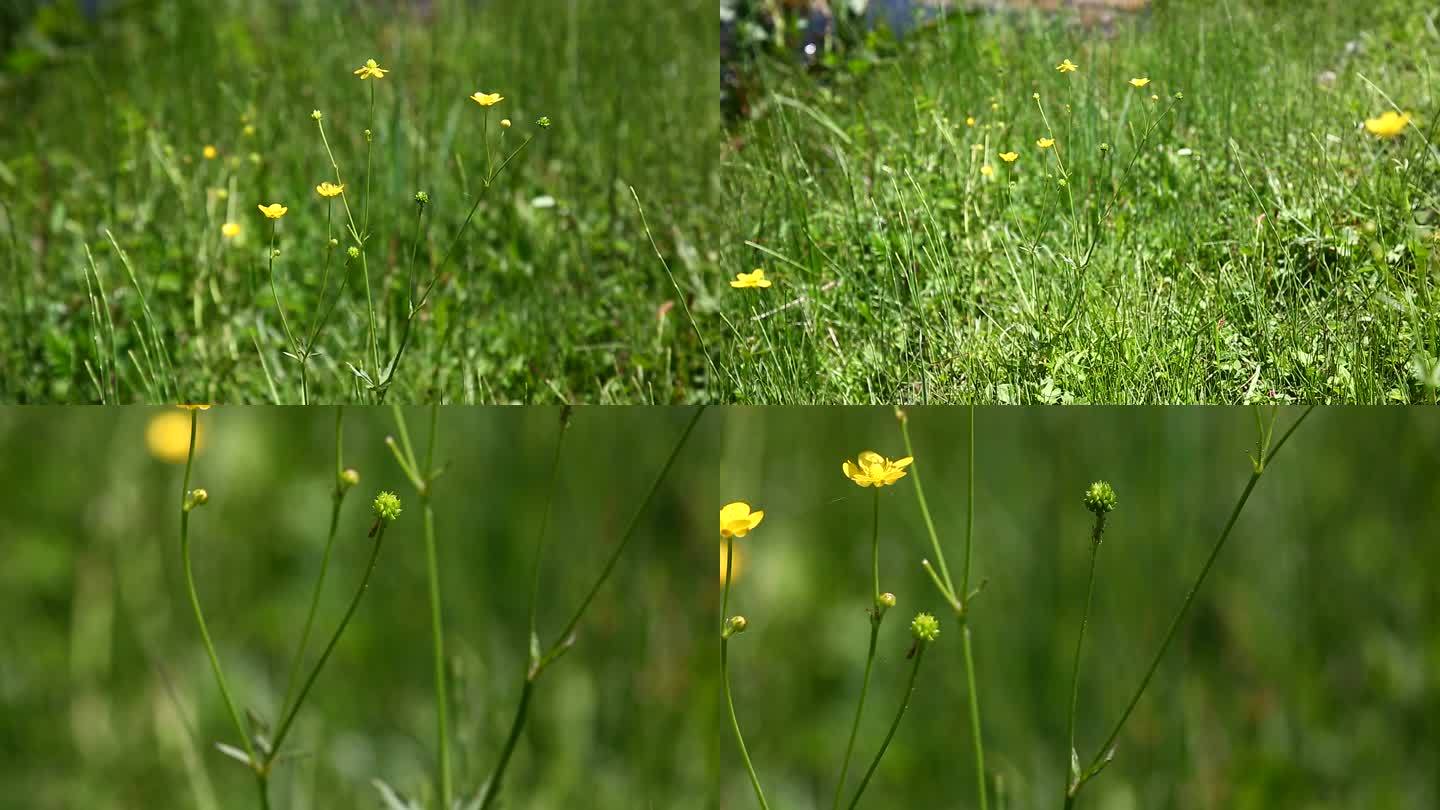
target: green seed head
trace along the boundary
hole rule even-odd
[[[1096,515],[1100,515],[1113,511],[1118,502],[1117,496],[1109,483],[1105,481],[1095,481],[1087,489],[1084,496],[1084,503],[1087,509]]]
[[[360,258],[360,252],[358,247],[352,245],[347,249],[347,253],[349,257],[353,260]]]
[[[400,499],[393,493],[386,491],[382,491],[374,499],[373,506],[376,516],[382,520],[388,522],[394,521],[402,511]]]
[[[940,629],[938,620],[930,613],[921,612],[915,616],[910,626],[913,637],[917,640],[928,643],[933,641],[938,637]]]
[[[414,199],[416,203],[422,206],[428,204],[430,200],[428,193],[422,190],[415,192]]]
[[[547,116],[542,116],[536,120],[536,124],[542,128],[549,128],[552,124],[551,119]]]
[[[323,117],[323,113],[317,109],[312,111],[311,116],[312,120],[320,121]]]

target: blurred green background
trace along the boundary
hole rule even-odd
[[[715,195],[718,25],[713,5],[699,0],[293,0],[43,0],[5,0],[0,18],[0,268],[6,293],[0,300],[0,402],[300,402],[298,365],[282,356],[285,338],[266,279],[269,225],[255,205],[281,201],[292,209],[280,225],[279,295],[294,322],[319,311],[326,209],[312,187],[334,176],[310,112],[319,109],[354,206],[364,204],[365,128],[374,129],[370,269],[385,356],[396,349],[407,308],[407,262],[415,237],[415,191],[431,198],[418,263],[439,265],[473,202],[485,162],[480,109],[466,97],[478,90],[504,93],[492,117],[514,119],[503,152],[539,133],[492,187],[422,318],[388,401],[421,402],[691,401],[702,396],[704,361],[644,229],[628,187],[635,187],[658,245],[683,283],[701,268],[704,223]],[[355,278],[321,339],[311,386],[312,402],[353,401],[355,380],[344,362],[364,365],[368,322],[361,282]],[[143,306],[104,233],[107,227],[129,256],[173,366],[147,381],[140,372]],[[105,382],[109,337],[94,345],[84,247],[93,250],[116,333],[119,384]],[[392,72],[382,80],[361,82],[351,72],[371,57]],[[239,238],[221,238],[225,221],[241,225]],[[543,114],[554,121],[543,133],[532,123]],[[376,93],[376,121],[367,112],[372,85]]]
[[[238,742],[215,687],[185,594],[178,548],[178,504],[189,416],[175,408],[0,409],[0,449],[7,505],[0,546],[0,808],[251,808],[254,788],[244,768],[214,750],[211,741]],[[691,806],[716,785],[718,660],[710,629],[719,606],[709,537],[715,499],[714,413],[702,417],[617,568],[579,627],[577,644],[538,683],[530,724],[507,774],[504,807],[666,808]],[[379,488],[395,490],[407,508],[390,530],[368,593],[304,708],[285,751],[309,755],[279,767],[272,794],[275,808],[381,807],[370,779],[379,777],[413,797],[427,795],[435,747],[431,659],[421,509],[382,440],[395,429],[389,409],[350,408],[345,411],[345,460],[362,474],[361,486],[347,498],[311,650],[312,660],[344,610],[368,559],[369,500]],[[236,700],[273,724],[323,548],[334,476],[333,409],[218,408],[201,413],[202,443],[193,479],[211,498],[192,518],[192,544],[199,592]],[[441,408],[437,461],[448,464],[434,497],[451,669],[457,783],[469,794],[490,773],[513,716],[526,656],[526,615],[533,555],[558,425],[559,409]],[[564,447],[546,554],[539,623],[548,644],[591,584],[693,413],[687,409],[581,409],[575,413]],[[423,443],[425,409],[409,409],[412,438]]]
[[[1078,806],[1086,810],[1177,808],[1420,808],[1440,804],[1434,766],[1440,755],[1434,720],[1440,713],[1440,551],[1433,542],[1440,519],[1440,412],[1321,408],[1299,429],[1261,481],[1166,659],[1121,737],[1114,763],[1086,788]],[[1006,797],[990,807],[1059,808],[1066,763],[1065,720],[1075,636],[1085,593],[1090,517],[1080,499],[1090,480],[1108,478],[1120,496],[1099,556],[1096,592],[1081,681],[1077,743],[1087,763],[1115,723],[1249,476],[1256,421],[1249,410],[1216,408],[981,408],[977,413],[974,579],[989,581],[971,613],[988,763]],[[727,409],[721,475],[722,500],[746,500],[768,516],[739,546],[744,555],[730,603],[750,624],[731,644],[732,677],[741,727],[773,808],[829,808],[859,690],[868,633],[871,497],[841,475],[841,461],[869,447],[893,458],[905,453],[892,409]],[[861,806],[873,808],[970,808],[976,803],[960,638],[956,624],[918,563],[931,554],[910,477],[881,492],[881,587],[900,599],[882,627],[876,670],[852,770],[851,792],[892,719],[907,672],[908,620],[921,609],[939,616],[943,633],[924,660],[915,699]],[[915,455],[950,568],[958,581],[964,540],[967,437],[964,409],[911,409]],[[723,758],[725,807],[756,806],[727,727]]]

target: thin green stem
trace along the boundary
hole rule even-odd
[[[974,751],[978,801],[979,810],[988,810],[988,791],[986,783],[986,776],[979,704],[974,667],[974,660],[971,639],[971,630],[968,624],[968,618],[962,618],[962,634],[964,659],[967,681],[972,747]]]
[[[859,699],[839,777],[837,781],[832,807],[838,809],[844,788],[868,692],[877,645],[880,621],[876,614],[872,614],[871,626],[867,656]]]
[[[593,600],[605,583],[634,535],[640,520],[659,491],[661,483],[666,479],[671,468],[705,410],[706,405],[698,407],[651,486],[640,506],[633,515],[620,541],[603,567],[601,572],[573,615],[564,627],[551,651],[542,659],[542,663],[552,659],[570,645],[576,627]]]
[[[542,520],[537,538],[528,614],[529,640],[531,647],[531,666],[535,663],[534,657],[540,653],[536,627],[542,563],[550,515],[558,479],[559,464],[565,436],[570,422],[568,405],[561,415],[560,431],[556,440],[548,480],[548,485],[542,515]]]
[[[857,807],[862,796],[895,734],[913,696],[918,672],[927,644],[917,640],[912,669],[907,683],[902,701],[883,741],[881,746],[866,772],[849,807],[852,810]]]
[[[931,543],[936,562],[939,567],[940,579],[945,584],[940,590],[947,595],[947,600],[954,600],[954,585],[945,560],[944,554],[938,540],[938,535],[924,493],[919,469],[920,465],[911,465],[910,472],[914,480],[914,487],[921,512]],[[914,453],[908,429],[908,416],[901,414],[899,420],[907,456],[914,458]]]
[[[728,712],[729,720],[739,748],[741,756],[761,810],[770,810],[749,755],[740,730],[731,692],[728,670],[728,639],[722,637],[721,644],[721,664],[722,686]]]
[[[337,531],[343,496],[343,492],[337,488],[333,498],[331,515],[327,538],[317,579],[314,586],[309,608],[299,644],[287,677],[287,684],[282,705],[282,711],[289,707],[297,681],[299,671],[313,626],[325,580]]]
[[[383,519],[377,519],[370,558],[364,575],[342,619],[303,685],[294,703],[289,709],[281,723],[264,766],[266,770],[275,761],[301,707],[356,611],[366,591],[377,562],[388,523]]]
[[[189,598],[209,661],[223,700],[251,764],[259,773],[261,764],[255,753],[254,746],[233,700],[206,623],[193,576],[188,529],[190,506],[188,502],[198,423],[198,410],[191,410],[189,447],[182,487],[180,540],[182,561]],[[262,789],[262,806],[264,793]]]
[[[1079,781],[1080,775],[1076,770],[1078,766],[1078,758],[1075,747],[1075,721],[1078,704],[1078,683],[1082,652],[1092,602],[1097,558],[1100,545],[1099,541],[1092,541],[1086,598],[1076,644],[1072,670],[1071,695],[1067,725],[1068,749],[1066,753],[1065,780],[1065,792],[1068,797]],[[1097,523],[1103,520],[1102,515],[1097,515]]]
[[[535,685],[535,679],[527,677],[523,685],[519,705],[504,747],[492,777],[486,784],[483,796],[479,805],[479,810],[488,810],[499,795],[503,777],[513,754],[527,719],[529,702]]]
[[[432,405],[425,461],[425,485],[419,494],[422,505],[427,567],[427,580],[429,594],[435,692],[437,745],[439,761],[439,786],[442,808],[449,810],[453,805],[453,779],[448,731],[448,688],[445,667],[445,653],[441,590],[438,569],[438,558],[434,527],[434,513],[431,496],[434,473],[432,465],[438,416],[438,405]]]
[[[879,580],[878,533],[879,487],[874,488],[872,531],[872,566],[873,604],[878,611],[881,594]]]

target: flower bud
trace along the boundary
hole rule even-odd
[[[547,116],[541,116],[535,123],[542,128],[549,128],[551,125],[551,119]]]
[[[271,254],[271,258],[277,258],[281,256],[281,252],[277,247],[276,249],[272,249]]]
[[[328,246],[333,249],[333,248],[338,247],[339,243],[338,239],[332,237],[328,241]]]
[[[500,126],[505,129],[509,129],[512,125],[512,121],[507,118],[500,120]]]
[[[386,522],[393,522],[402,511],[400,499],[393,493],[386,491],[382,491],[374,498],[373,507],[376,516]]]
[[[744,616],[738,615],[728,619],[722,632],[722,637],[727,639],[733,635],[744,632],[748,624]]]
[[[414,195],[414,201],[421,206],[427,205],[430,201],[428,193],[422,190],[423,191],[417,191]]]
[[[360,476],[357,470],[353,468],[347,468],[339,474],[338,481],[338,487],[341,492],[347,491],[357,485],[360,480]]]
[[[189,512],[195,507],[205,505],[208,501],[208,492],[202,488],[197,488],[187,493],[183,501],[182,508],[184,512]]]
[[[359,259],[360,253],[358,247],[354,246],[350,246],[347,251],[348,256],[352,259]]]
[[[893,608],[897,604],[897,600],[894,594],[889,592],[885,592],[880,595],[878,599],[878,603],[883,609]]]
[[[912,635],[917,641],[926,642],[932,642],[938,637],[940,630],[938,620],[931,614],[923,612],[916,615],[910,626]]]
[[[1089,486],[1084,495],[1084,503],[1087,509],[1096,515],[1100,515],[1113,511],[1118,502],[1117,496],[1109,483],[1105,481],[1096,481]]]
[[[323,116],[322,112],[318,109],[314,109],[310,115],[313,120],[318,121],[322,120]]]

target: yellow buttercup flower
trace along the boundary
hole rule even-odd
[[[980,171],[982,175],[987,177],[992,175],[994,171],[993,167],[989,164],[984,164]]]
[[[241,228],[239,224],[231,222],[223,223],[221,230],[222,236],[228,239],[233,239],[239,236],[241,232]]]
[[[363,80],[371,78],[382,79],[389,70],[380,67],[374,59],[368,59],[365,64],[352,72]]]
[[[1132,78],[1128,83],[1137,88],[1142,88],[1146,86],[1150,83],[1150,79],[1147,77],[1138,77],[1136,78]]]
[[[1019,155],[1017,152],[1010,151],[1012,152],[1007,152],[999,153],[999,157],[1007,163],[1013,163],[1018,159]]]
[[[207,145],[203,147],[202,154],[206,160],[215,159],[218,155],[218,151],[216,147],[212,145]]]
[[[493,106],[503,100],[504,96],[498,93],[485,93],[477,91],[476,93],[472,94],[469,98],[483,107],[488,107]]]
[[[737,274],[736,278],[730,282],[730,286],[734,288],[766,288],[770,287],[772,282],[765,277],[765,270],[758,268],[749,273],[742,272]]]
[[[282,205],[278,203],[273,203],[267,206],[265,205],[257,205],[258,209],[268,218],[273,220],[277,220],[283,217],[288,211],[288,207]]]
[[[1064,73],[1074,72],[1079,69],[1077,65],[1067,58],[1063,60],[1060,64],[1056,66],[1056,71]]]
[[[720,533],[722,538],[743,537],[762,522],[765,514],[763,510],[752,512],[750,506],[744,502],[732,502],[722,507],[720,511]]]
[[[167,410],[158,413],[151,417],[145,432],[145,441],[150,454],[159,460],[169,463],[184,463],[189,455],[190,431],[190,417],[183,413]],[[204,433],[201,426],[197,425],[196,440],[196,452],[199,453],[203,445]]]
[[[1043,137],[1036,141],[1037,146],[1042,149],[1046,149],[1052,147],[1055,142],[1053,138]]]
[[[320,196],[330,198],[340,195],[344,190],[344,184],[334,184],[327,181],[316,186],[315,189]]]
[[[976,123],[976,119],[972,116],[967,116],[965,120],[966,127],[974,127]]]
[[[843,473],[854,482],[863,487],[870,486],[879,487],[893,484],[906,475],[904,468],[913,463],[913,457],[906,457],[892,461],[873,451],[866,450],[860,453],[854,463],[846,459],[842,466]]]
[[[1409,124],[1412,117],[1410,113],[1398,113],[1394,111],[1387,111],[1377,117],[1365,120],[1365,128],[1371,134],[1381,138],[1392,138],[1401,134]]]

